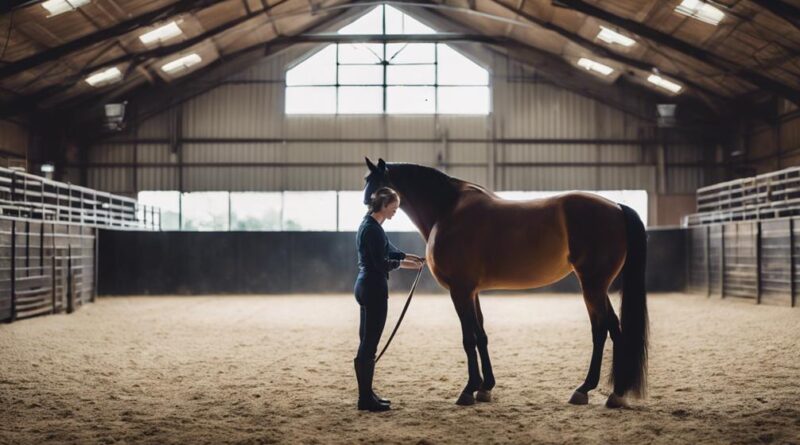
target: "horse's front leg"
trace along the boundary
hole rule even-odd
[[[483,381],[476,396],[476,400],[480,402],[491,402],[491,391],[495,385],[495,379],[493,373],[491,362],[488,350],[488,337],[484,328],[484,321],[482,313],[478,294],[476,292],[475,297],[475,303],[477,319],[477,331],[476,336],[478,353],[480,357],[483,377]]]
[[[467,357],[468,371],[469,378],[467,383],[456,403],[459,405],[471,405],[475,403],[474,392],[480,389],[482,382],[478,366],[478,356],[476,350],[478,325],[475,307],[474,294],[474,290],[455,290],[451,289],[451,297],[460,320],[462,331],[462,344]]]

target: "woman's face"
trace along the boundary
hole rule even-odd
[[[398,209],[400,204],[399,200],[397,200],[385,206],[382,212],[386,219],[390,219],[394,216]]]

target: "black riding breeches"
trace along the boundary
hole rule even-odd
[[[360,326],[359,330],[360,342],[357,357],[361,359],[367,359],[374,358],[386,322],[388,305],[388,283],[381,277],[366,277],[359,274],[354,287],[355,296],[360,306]]]

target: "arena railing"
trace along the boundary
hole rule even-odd
[[[160,210],[156,207],[139,205],[135,199],[44,178],[34,175],[0,167],[0,217],[7,217],[54,222],[74,223],[92,227],[122,230],[160,230],[161,223]]]
[[[717,223],[742,221],[775,219],[800,215],[800,167],[793,167],[774,172],[720,183],[698,189],[696,198],[698,212],[684,217],[683,225],[687,227]]]

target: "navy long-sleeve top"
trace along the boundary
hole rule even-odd
[[[389,275],[389,271],[399,268],[401,260],[407,255],[395,247],[389,240],[382,227],[371,215],[367,214],[363,219],[359,227],[357,234],[358,263],[360,275],[373,275],[382,276],[388,279]]]

